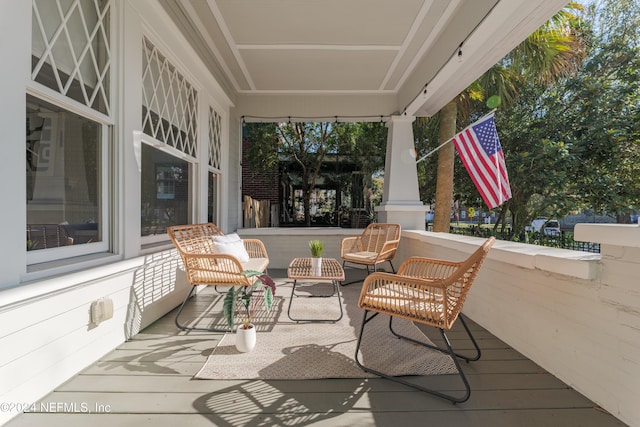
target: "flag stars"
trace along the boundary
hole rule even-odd
[[[498,137],[493,120],[489,120],[481,123],[472,127],[478,138],[480,144],[489,157],[490,156],[494,155],[496,152],[501,150],[501,148]]]

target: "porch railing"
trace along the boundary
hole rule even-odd
[[[526,232],[522,235],[514,239],[514,233],[510,231],[508,232],[495,231],[491,228],[472,226],[459,227],[452,225],[449,231],[454,234],[482,237],[488,237],[493,236],[500,240],[513,241],[517,241],[523,243],[533,244],[541,246],[554,247],[584,252],[595,253],[600,253],[600,243],[574,241],[574,232],[568,231],[563,231],[554,235],[548,235],[538,232]]]

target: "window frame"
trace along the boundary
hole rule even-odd
[[[108,81],[106,82],[108,106],[105,113],[45,85],[36,80],[31,64],[25,76],[25,86],[24,97],[31,96],[96,123],[101,127],[100,168],[98,179],[100,220],[98,224],[101,241],[32,251],[26,251],[26,274],[58,267],[80,263],[88,257],[104,255],[114,255],[114,223],[116,210],[114,205],[117,188],[115,170],[117,150],[115,137],[116,133],[116,123],[114,105],[116,100],[117,82],[118,49],[116,43],[118,37],[116,33],[120,8],[116,1],[109,0],[107,5],[108,11],[108,24],[103,29],[108,29],[108,49],[110,57]],[[29,56],[33,56],[34,31],[33,22],[35,12],[33,3],[30,8],[31,22],[29,29]],[[27,208],[26,191],[23,200],[26,221]],[[26,109],[23,116],[26,123]]]
[[[33,251],[27,251],[27,267],[48,262],[58,261],[81,256],[112,252],[111,226],[112,220],[110,206],[112,195],[111,183],[113,174],[111,166],[114,153],[113,144],[113,131],[114,123],[110,118],[99,112],[83,105],[36,82],[31,81],[27,84],[25,96],[29,95],[84,118],[95,122],[102,127],[101,136],[100,163],[101,173],[99,178],[100,194],[100,210],[101,220],[99,225],[102,241],[54,248],[50,248]],[[26,216],[27,203],[25,197],[24,206]]]
[[[221,199],[220,195],[221,189],[221,184],[222,174],[220,170],[209,166],[207,172],[207,182],[206,186],[207,194],[207,200],[206,204],[207,214],[207,221],[215,223],[219,226],[220,222],[221,211],[220,207],[221,203]],[[214,182],[213,197],[213,206],[209,205],[209,192],[211,180],[215,181]],[[209,218],[210,213],[213,215]],[[213,180],[213,176],[216,178]]]
[[[197,194],[196,190],[198,186],[197,180],[199,163],[197,158],[190,156],[182,151],[164,143],[140,131],[139,136],[139,142],[157,150],[186,162],[190,164],[188,176],[189,182],[188,195],[189,193],[188,219],[189,223],[193,223],[195,218]],[[164,233],[144,236],[140,235],[140,243],[142,248],[151,245],[169,242],[168,233]],[[139,211],[142,212],[142,196],[139,201]],[[140,164],[141,175],[142,177],[142,164]],[[143,183],[139,181],[140,187]]]

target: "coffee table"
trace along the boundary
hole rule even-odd
[[[315,271],[312,267],[312,263],[311,258],[295,258],[290,264],[288,268],[288,278],[294,280],[290,299],[287,314],[290,319],[295,321],[318,322],[338,322],[343,316],[342,300],[340,290],[340,282],[345,280],[345,274],[341,265],[336,259],[330,258],[323,258],[321,271]],[[293,300],[298,297],[317,298],[329,298],[335,296],[336,294],[340,310],[340,316],[335,319],[325,319],[293,318],[291,315],[291,308]],[[298,280],[311,281],[330,281],[333,287],[333,291],[331,295],[310,295],[306,296],[298,295],[295,292]]]

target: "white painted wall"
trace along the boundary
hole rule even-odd
[[[576,230],[576,237],[582,241],[602,242],[602,256],[509,242],[497,241],[490,253],[465,304],[463,312],[498,337],[629,425],[640,426],[640,407],[637,403],[640,395],[640,290],[637,285],[640,271],[640,227],[620,225],[620,244],[612,240],[613,228],[603,229],[604,225],[589,225],[590,232],[580,232],[581,224]],[[412,254],[448,259],[465,259],[484,239],[428,232],[404,231],[398,255],[403,258]]]
[[[260,239],[264,244],[270,259],[269,268],[281,268],[286,269],[292,260],[297,257],[307,257],[311,256],[308,244],[310,239],[319,239],[325,242],[323,257],[340,260],[340,244],[344,237],[360,235],[363,230],[332,227],[308,227],[296,228],[282,227],[280,228],[269,228],[239,229],[238,234],[244,238],[253,238]]]

